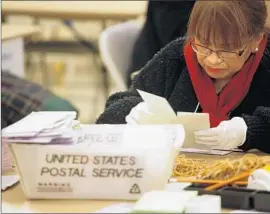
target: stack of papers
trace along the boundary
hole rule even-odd
[[[73,134],[72,129],[76,116],[76,112],[70,111],[41,111],[39,112],[33,112],[24,118],[17,122],[7,127],[2,130],[2,139],[8,143],[41,143],[48,144],[73,143]]]
[[[6,172],[12,169],[13,165],[13,161],[12,157],[11,152],[8,147],[5,141],[2,141],[2,172]]]
[[[19,176],[15,175],[5,175],[7,176],[2,175],[1,190],[5,190],[10,187],[11,187],[17,183],[18,183],[19,179]]]

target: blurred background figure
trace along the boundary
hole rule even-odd
[[[76,111],[79,115],[79,111],[67,100],[62,98],[47,90],[43,87],[33,82],[26,79],[20,78],[14,75],[7,71],[2,71],[1,82],[1,127],[2,129],[16,122],[29,114],[34,111]]]
[[[189,1],[149,1],[148,6],[146,18],[145,22],[141,31],[135,43],[129,68],[127,73],[131,74],[136,71],[142,68],[154,55],[158,51],[170,42],[179,37],[184,36],[187,28],[188,19],[194,4],[196,0],[191,0]],[[131,81],[130,78],[128,84],[130,85]]]

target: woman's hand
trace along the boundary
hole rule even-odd
[[[195,142],[199,144],[202,144],[210,146],[211,148],[228,149],[233,149],[238,147],[239,146],[243,145],[246,139],[247,126],[243,118],[237,117],[235,117],[230,120],[221,122],[219,126],[205,130],[203,130],[195,132]]]
[[[150,110],[149,106],[146,102],[142,102],[140,103],[134,107],[132,109],[129,114],[130,115],[127,115],[125,119],[128,125],[129,124],[138,124],[142,123],[145,117],[152,115],[151,111]]]

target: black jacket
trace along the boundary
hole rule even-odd
[[[129,77],[131,73],[136,71],[142,68],[160,49],[164,47],[169,43],[177,38],[184,36],[187,29],[187,25],[191,11],[196,0],[182,1],[169,1],[149,1],[147,13],[146,20],[142,29],[135,43],[129,67],[127,72]],[[128,85],[130,85],[131,81],[129,78],[128,82]]]
[[[136,76],[132,86],[129,91],[116,93],[109,98],[106,104],[105,112],[97,119],[96,123],[117,124],[125,124],[125,116],[129,114],[130,110],[142,100],[138,93],[134,89],[138,89],[161,96],[166,98],[175,111],[194,112],[198,101],[187,70],[183,53],[183,39],[177,39],[169,44],[155,55],[153,59],[149,61],[140,74]],[[270,57],[269,53],[270,49],[270,43],[268,42],[266,50],[258,68],[255,74],[249,91],[245,98],[234,111],[231,112],[230,117],[240,116],[244,119],[248,127],[246,141],[240,149],[247,150],[256,148],[262,151],[270,153]]]

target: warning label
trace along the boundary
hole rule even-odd
[[[141,192],[141,191],[138,185],[136,184],[134,184],[131,188],[129,192],[129,193],[134,194],[140,194]]]
[[[43,182],[45,183],[39,182],[37,186],[37,192],[73,192],[73,188],[71,187],[70,183],[63,183],[47,182]]]

